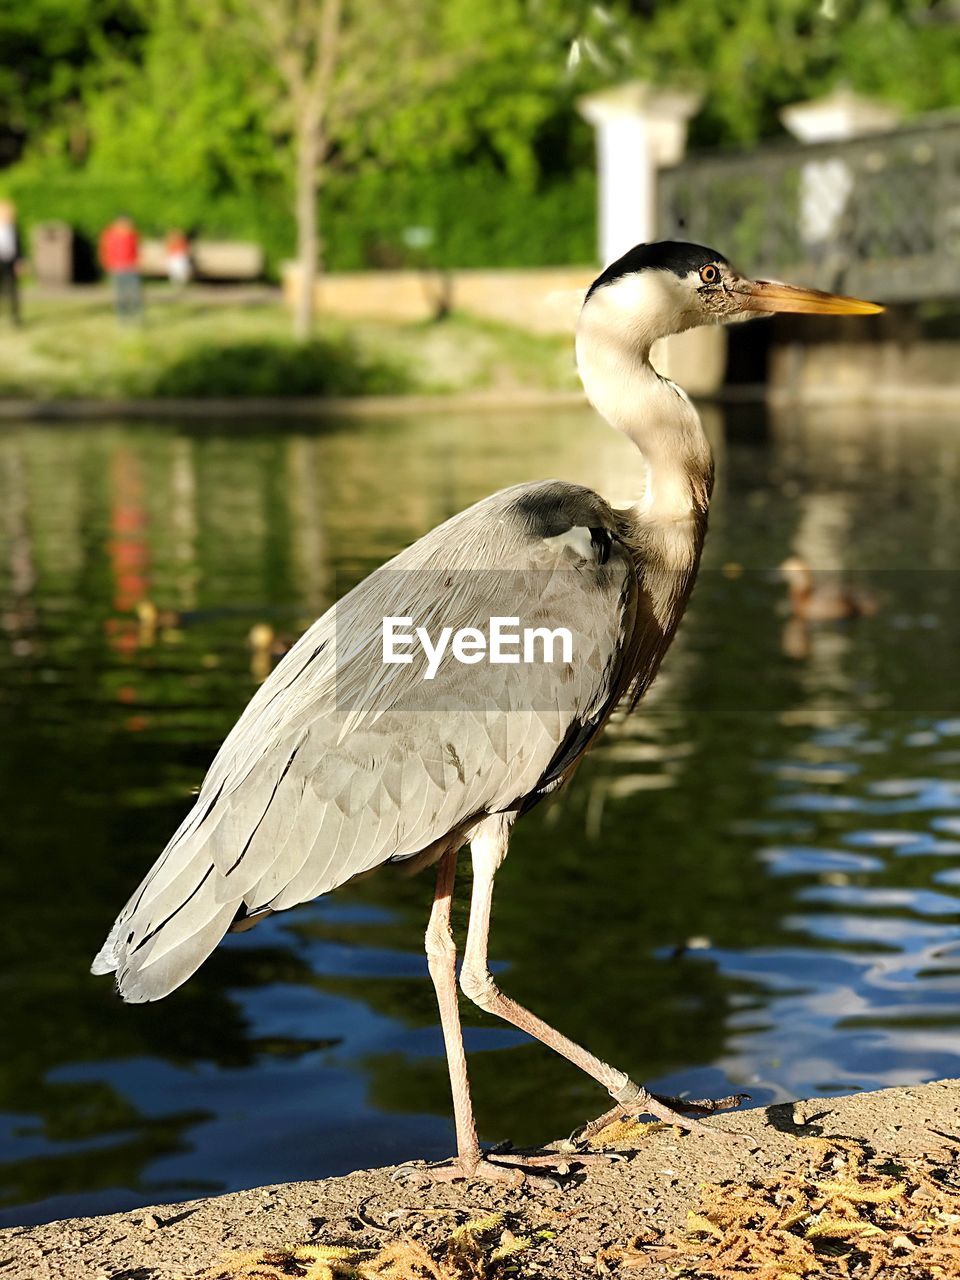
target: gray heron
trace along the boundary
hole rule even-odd
[[[518,1157],[484,1155],[477,1140],[459,1017],[455,946],[450,921],[457,853],[469,844],[474,880],[459,986],[475,1004],[545,1043],[591,1076],[616,1102],[611,1115],[650,1114],[697,1130],[699,1123],[678,1110],[709,1111],[720,1105],[659,1098],[555,1030],[501,991],[488,967],[488,937],[495,878],[517,817],[568,780],[619,704],[633,706],[654,678],[683,614],[698,570],[713,480],[712,451],[687,394],[654,369],[649,354],[655,340],[695,327],[772,313],[869,314],[883,309],[871,303],[741,276],[717,251],[685,242],[640,244],[601,272],[586,294],[577,326],[576,355],[584,390],[598,413],[636,445],[646,468],[638,504],[616,511],[596,491],[564,480],[522,484],[494,494],[436,527],[360,583],[310,627],[260,687],[219,750],[184,821],[120,914],[92,967],[95,974],[115,973],[119,994],[131,1003],[159,1000],[188,979],[230,929],[246,928],[264,916],[315,898],[388,861],[436,867],[436,888],[425,939],[428,966],[436,991],[452,1089],[458,1155],[428,1176],[518,1178]],[[542,661],[478,661],[477,623],[522,615],[542,634],[568,633],[571,651]],[[431,659],[408,652],[388,666],[384,624],[396,621],[472,632],[472,644]]]

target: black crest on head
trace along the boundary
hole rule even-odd
[[[685,242],[663,241],[637,245],[605,269],[590,286],[585,301],[598,289],[628,275],[649,269],[669,270],[679,277],[683,277],[709,263],[726,261],[723,255],[705,246]]]

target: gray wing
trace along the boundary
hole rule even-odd
[[[486,814],[520,808],[527,798],[558,781],[629,682],[622,658],[636,629],[637,575],[632,556],[617,536],[617,518],[595,493],[577,486],[552,482],[513,488],[494,495],[438,527],[362,582],[308,630],[254,696],[220,749],[189,814],[121,914],[93,966],[94,973],[115,971],[122,996],[136,1002],[158,999],[189,978],[235,921],[311,899],[388,860],[411,857],[445,840],[462,844],[472,825]],[[447,653],[432,681],[424,679],[425,659],[391,666],[383,662],[382,618],[411,617],[417,625],[485,628],[492,616],[520,617],[522,626],[569,629],[573,661],[463,665]]]

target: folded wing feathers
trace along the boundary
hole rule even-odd
[[[413,856],[476,814],[510,806],[535,785],[566,734],[571,719],[598,699],[597,672],[608,668],[617,641],[619,581],[602,603],[599,632],[586,638],[591,660],[573,671],[562,697],[550,667],[523,667],[540,682],[531,711],[530,687],[517,680],[517,667],[490,668],[490,688],[472,704],[459,683],[478,670],[445,663],[432,686],[422,684],[415,666],[384,666],[378,650],[380,617],[400,613],[426,617],[431,607],[444,626],[473,625],[490,598],[471,598],[471,575],[461,576],[445,599],[410,603],[396,594],[409,589],[408,575],[390,574],[386,565],[346,598],[350,657],[337,659],[337,608],[331,610],[310,628],[259,689],[216,756],[194,806],[117,921],[93,965],[95,974],[116,970],[119,991],[130,1001],[156,1000],[185,981],[214,948],[239,913],[280,910],[323,893],[386,860]],[[543,607],[543,618],[596,611],[597,600],[572,599],[567,576]],[[470,511],[455,518],[463,567],[472,569],[483,560],[469,536]],[[436,530],[393,562],[392,568],[430,566]],[[450,717],[445,705],[475,708]],[[490,540],[489,516],[479,520],[485,539]],[[511,529],[496,531],[501,549]],[[475,514],[504,495],[470,510]],[[583,590],[597,590],[585,575]]]
[[[317,832],[313,840],[306,840],[303,847],[304,853],[299,866],[287,884],[269,898],[263,897],[259,884],[250,895],[251,900],[268,901],[273,910],[280,911],[312,899],[322,891],[314,887],[322,884],[324,875],[328,872],[333,852],[339,845],[340,836],[345,819],[342,813],[334,807],[328,807],[323,816],[322,828]],[[272,882],[269,887],[265,885],[264,889],[269,892],[273,887]],[[322,871],[318,866],[322,862]]]

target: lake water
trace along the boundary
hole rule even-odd
[[[179,821],[217,745],[256,686],[246,637],[256,622],[292,636],[343,588],[439,521],[498,486],[557,474],[628,499],[638,469],[628,445],[584,410],[538,414],[270,426],[110,424],[0,428],[0,890],[0,1194],[5,1224],[96,1212],[450,1152],[453,1138],[440,1033],[421,945],[432,879],[379,875],[230,939],[185,987],[158,1005],[125,1007],[87,967],[114,915]],[[492,952],[504,988],[603,1057],[664,1092],[751,1092],[754,1104],[960,1075],[960,590],[960,422],[867,413],[767,416],[745,409],[706,416],[718,459],[718,482],[703,571],[685,623],[650,696],[588,759],[570,790],[522,821],[497,885]],[[464,1013],[481,1138],[531,1143],[564,1134],[605,1107],[606,1097],[569,1065],[484,1014]],[[792,552],[875,597],[876,617],[806,631],[787,622],[777,564]]]

